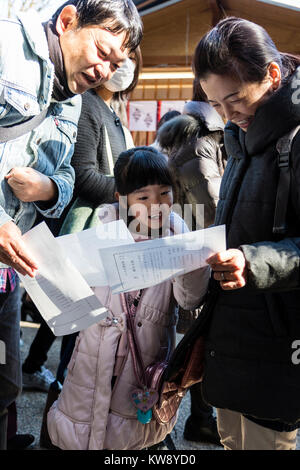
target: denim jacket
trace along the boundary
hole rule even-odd
[[[37,14],[31,12],[30,14],[21,14],[15,19],[0,19],[0,126],[7,126],[18,123],[38,114],[48,107],[46,119],[34,130],[12,141],[0,143],[0,226],[12,219],[17,224],[23,233],[30,229],[34,222],[37,210],[46,217],[58,218],[71,199],[74,181],[74,171],[70,164],[77,135],[77,125],[81,109],[81,96],[76,96],[70,100],[58,103],[51,100],[54,75],[54,68],[49,58],[48,46],[45,33]],[[49,177],[56,183],[58,190],[58,197],[52,208],[40,201],[32,203],[25,203],[16,198],[4,177],[15,166],[22,167],[31,167]]]

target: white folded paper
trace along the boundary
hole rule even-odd
[[[48,325],[56,336],[66,335],[86,328],[92,324],[97,322],[106,317],[107,310],[100,302],[86,282],[80,273],[74,266],[65,254],[63,250],[44,222],[32,229],[23,236],[25,242],[32,253],[38,265],[38,270],[35,278],[19,275],[26,290],[35,304]]]
[[[19,275],[26,290],[49,326],[55,335],[59,336],[82,330],[106,317],[107,310],[93,293],[90,286],[109,286],[114,294],[149,287],[181,274],[189,272],[206,265],[206,259],[212,254],[226,249],[225,226],[220,226],[158,239],[135,243],[124,222],[119,220],[78,233],[55,238],[44,221],[22,236],[38,265],[38,270],[35,278]]]
[[[220,251],[226,250],[226,244],[225,225],[210,228],[163,238],[141,242],[130,245],[100,249],[99,253],[106,271],[107,280],[113,294],[139,289],[145,288],[162,282],[173,277],[189,272],[206,265],[206,259],[211,255]]]
[[[59,243],[65,254],[82,275],[90,287],[99,286],[107,286],[108,282],[105,269],[99,256],[98,250],[120,245],[134,243],[134,240],[122,219],[105,224],[101,224],[95,227],[76,233],[61,236],[56,238],[57,242]]]

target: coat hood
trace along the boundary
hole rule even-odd
[[[173,148],[178,148],[192,138],[201,137],[206,135],[210,132],[219,131],[224,131],[224,125],[223,121],[216,111],[208,103],[192,101],[185,104],[183,114],[172,119],[163,124],[158,131],[157,140],[161,148],[167,150]]]
[[[185,104],[183,110],[183,115],[191,115],[201,120],[204,124],[207,129],[212,132],[220,130],[223,131],[225,126],[223,121],[221,117],[213,107],[207,103],[202,101],[190,101]]]

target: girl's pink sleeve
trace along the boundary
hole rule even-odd
[[[193,310],[201,305],[203,299],[207,291],[210,274],[210,269],[209,265],[186,274],[178,276],[173,279],[173,290],[175,298],[180,306],[185,310]]]

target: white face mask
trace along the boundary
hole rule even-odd
[[[127,58],[121,67],[117,69],[117,71],[113,74],[112,78],[103,84],[105,88],[112,92],[118,92],[126,90],[132,82],[134,77],[135,66],[131,59]]]

